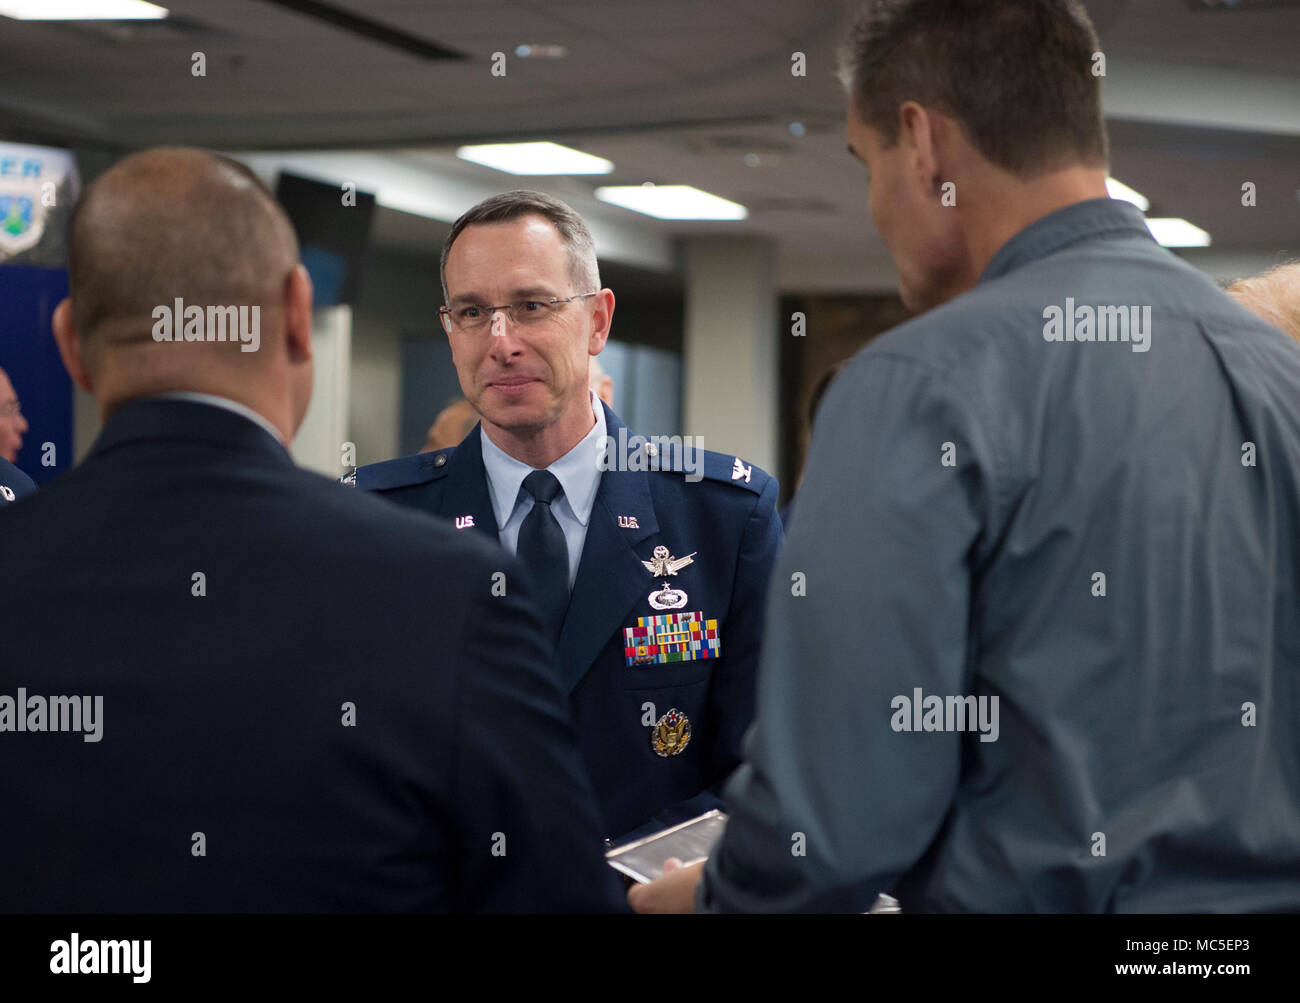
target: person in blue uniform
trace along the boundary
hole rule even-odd
[[[0,912],[551,912],[624,910],[619,883],[605,862],[595,800],[576,748],[564,698],[545,670],[550,650],[524,589],[491,595],[496,570],[519,580],[497,548],[419,513],[400,510],[295,466],[286,448],[306,411],[312,388],[311,291],[291,225],[269,192],[240,164],[196,150],[165,149],[133,155],[98,178],[76,208],[70,229],[70,291],[54,313],[54,333],[71,376],[95,397],[106,425],[81,464],[0,516],[0,806]],[[245,354],[235,340],[154,341],[151,310],[178,297],[190,304],[251,303],[262,312],[260,349]]]
[[[6,459],[0,458],[0,506],[4,506],[22,497],[35,491],[35,484],[26,474]]]
[[[614,293],[601,287],[589,231],[571,207],[540,193],[521,191],[494,196],[470,210],[455,224],[443,249],[444,322],[463,391],[483,419],[458,447],[360,467],[350,478],[357,487],[447,519],[463,531],[490,536],[518,557],[535,581],[556,646],[554,676],[570,698],[582,751],[604,815],[606,835],[615,841],[681,821],[720,805],[718,788],[740,761],[742,737],[753,716],[756,665],[763,623],[762,598],[781,538],[775,479],[739,457],[688,448],[689,443],[641,441],[588,388],[589,359],[603,350],[614,311]]]

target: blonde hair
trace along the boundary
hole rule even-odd
[[[1292,262],[1274,268],[1258,276],[1238,280],[1229,286],[1226,291],[1237,299],[1242,305],[1300,342],[1300,262]]]

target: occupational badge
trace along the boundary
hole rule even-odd
[[[668,576],[676,575],[679,570],[693,563],[694,553],[681,558],[674,558],[667,547],[661,545],[654,548],[651,560],[641,562],[654,577],[665,578],[662,589],[649,594],[647,598],[652,608],[659,610],[676,609],[685,605],[689,598],[683,590],[673,588],[667,580]]]
[[[656,723],[652,731],[652,746],[657,755],[665,758],[680,754],[689,743],[691,736],[691,726],[688,717],[676,708],[670,708]]]

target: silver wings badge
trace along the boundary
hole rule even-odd
[[[641,562],[654,577],[664,577],[677,574],[679,570],[693,563],[693,558],[696,552],[681,558],[672,557],[668,548],[661,545],[654,548],[651,560]]]

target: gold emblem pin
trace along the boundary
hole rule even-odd
[[[657,755],[665,758],[679,754],[686,748],[691,738],[691,726],[688,717],[676,708],[671,708],[656,723],[652,731],[652,746]]]

